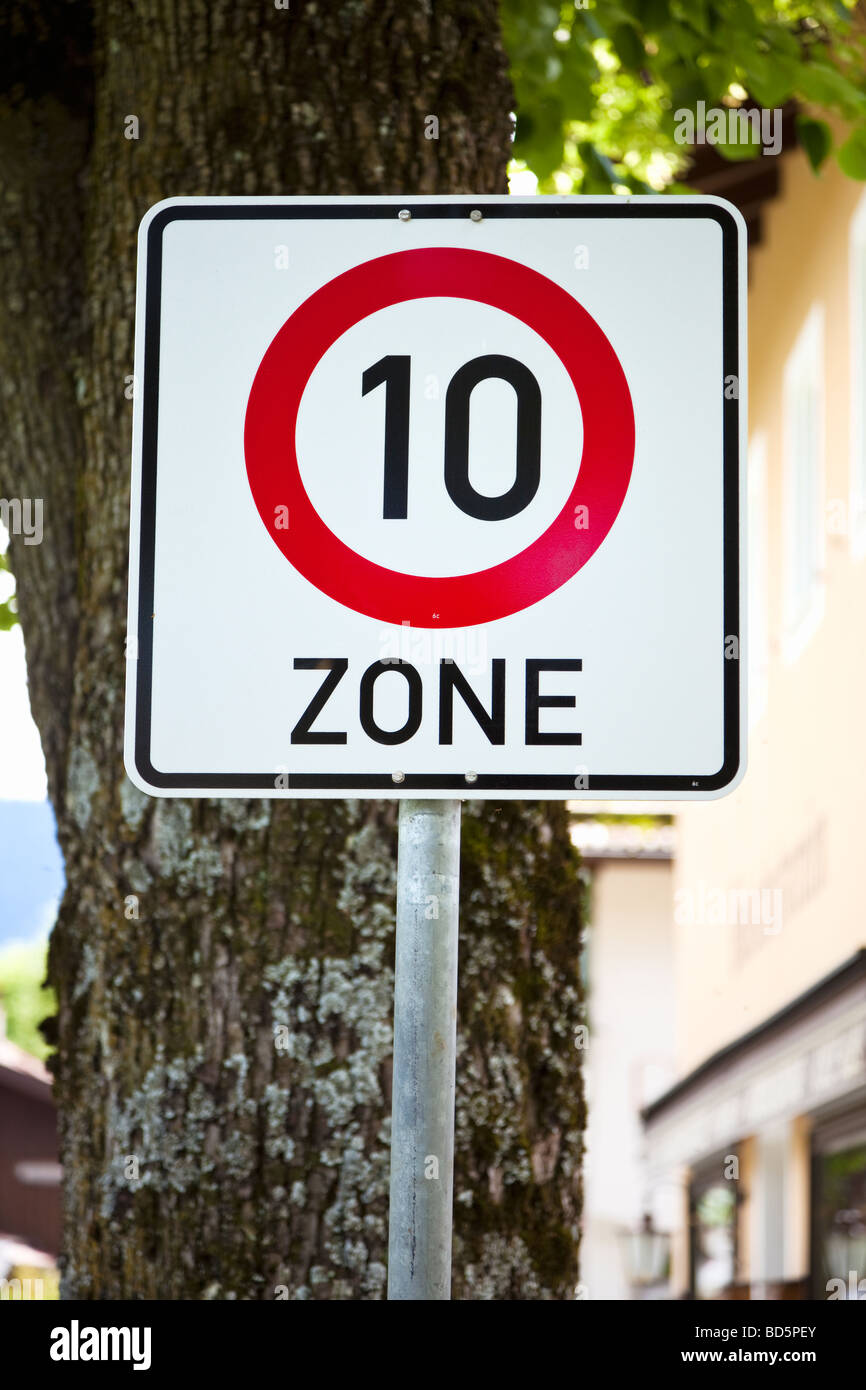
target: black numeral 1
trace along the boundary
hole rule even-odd
[[[403,519],[407,518],[410,378],[410,357],[406,355],[388,355],[362,373],[362,396],[381,384],[386,383],[383,506],[383,519]]]

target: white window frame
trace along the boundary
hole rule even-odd
[[[788,664],[798,658],[819,626],[824,614],[826,549],[825,526],[825,417],[824,306],[817,302],[811,307],[785,365],[783,381],[783,446],[784,458],[783,481],[783,657]],[[814,390],[816,399],[816,444],[814,493],[815,561],[809,584],[808,598],[802,611],[794,611],[796,567],[799,561],[799,549],[797,545],[794,435],[798,397],[805,389]]]
[[[849,510],[849,548],[853,560],[862,560],[866,554],[866,194],[861,197],[852,219],[849,241],[850,409]]]
[[[766,711],[768,699],[769,652],[769,577],[767,437],[762,431],[753,437],[748,447],[747,478],[748,505],[747,512],[747,612],[748,712],[749,728],[754,727]]]

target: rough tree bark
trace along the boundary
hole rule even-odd
[[[0,276],[0,495],[44,498],[44,544],[12,544],[34,712],[41,731],[69,882],[51,944],[50,975],[59,997],[54,1065],[65,1171],[64,1295],[88,1298],[382,1298],[385,1286],[395,845],[392,803],[152,802],[129,785],[121,767],[130,414],[136,225],[149,205],[170,194],[485,192],[503,191],[512,99],[495,0],[347,0],[336,7],[293,0],[290,9],[243,0],[100,0],[92,5],[9,1],[0,22]],[[467,805],[464,818],[454,1297],[569,1298],[577,1273],[583,1102],[575,1033],[581,1006],[577,965],[583,892],[561,805]],[[439,116],[439,140],[424,138],[426,115]]]

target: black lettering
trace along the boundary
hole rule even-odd
[[[544,671],[582,671],[581,659],[552,659],[526,660],[525,705],[525,745],[581,745],[582,737],[581,733],[539,733],[539,709],[548,707],[575,708],[576,696],[543,696],[539,694],[539,672]]]
[[[340,658],[294,658],[294,670],[325,670],[329,673],[291,733],[291,744],[347,744],[347,734],[343,732],[311,732],[312,723],[322,710],[348,668],[348,659]]]
[[[401,661],[376,661],[364,672],[360,684],[360,721],[365,733],[372,739],[381,744],[394,745],[405,742],[417,732],[422,719],[422,682],[418,671],[409,663]],[[374,687],[379,676],[388,671],[397,671],[406,679],[408,690],[408,710],[406,722],[402,727],[394,731],[384,730],[379,727],[374,718]]]
[[[453,741],[453,694],[457,691],[492,745],[505,744],[505,659],[493,659],[491,663],[491,712],[487,712],[463,674],[452,660],[442,659],[440,666],[439,718],[439,745],[450,745]]]

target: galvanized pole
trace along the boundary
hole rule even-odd
[[[388,1300],[449,1300],[450,1294],[453,1182],[460,831],[461,803],[457,800],[404,800],[399,804],[398,863],[388,1287]]]

